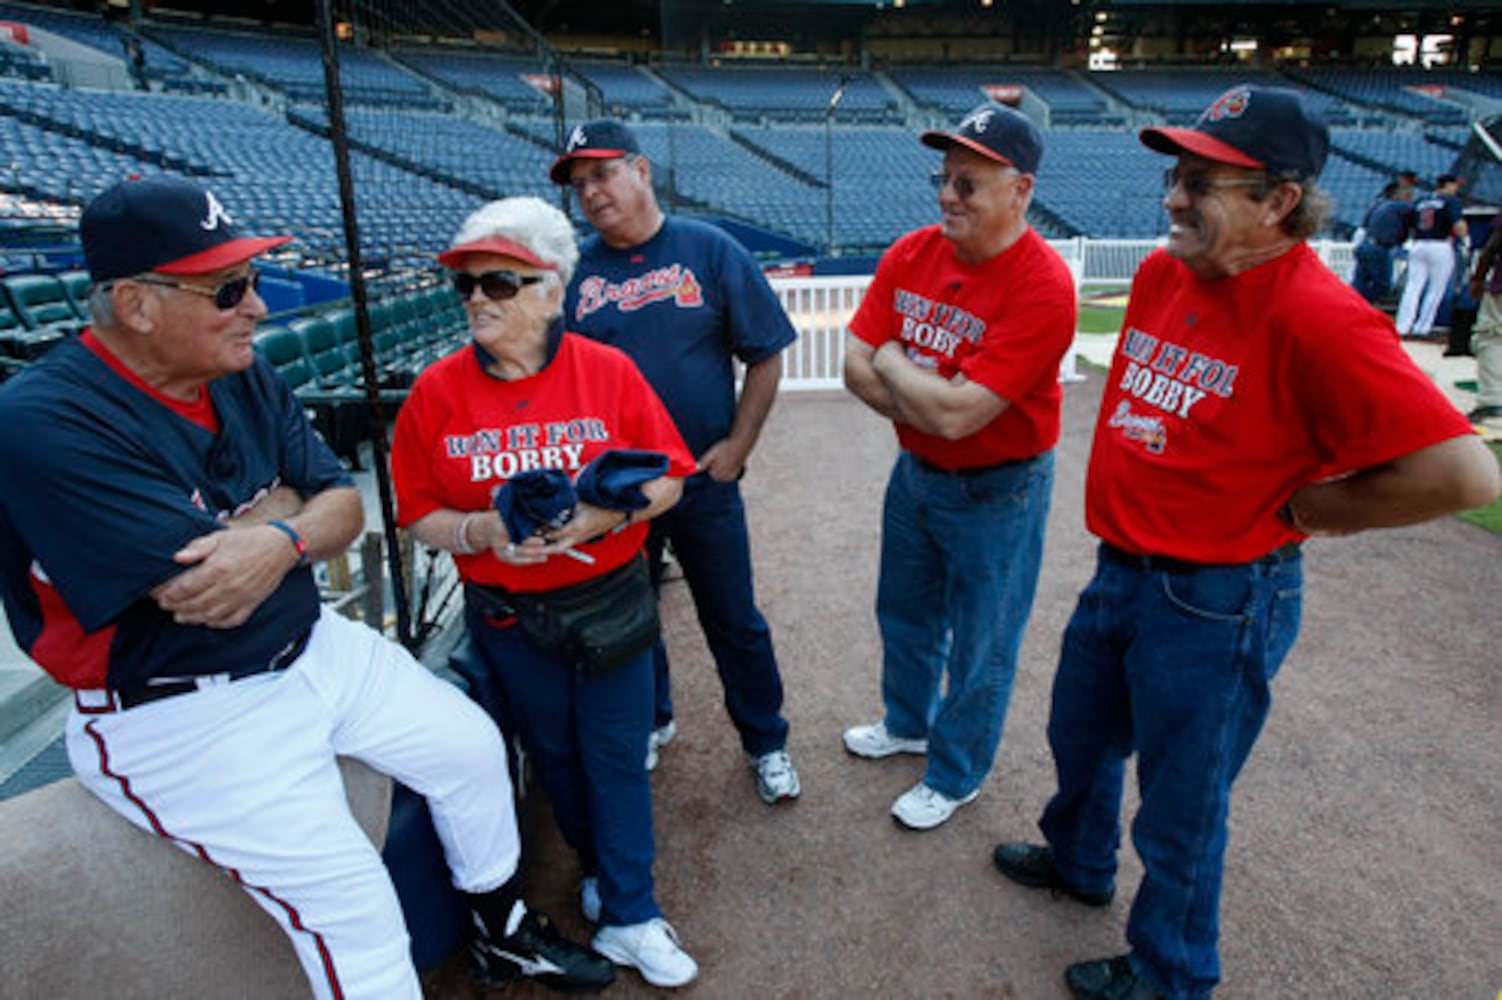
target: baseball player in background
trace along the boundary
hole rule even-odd
[[[1461,181],[1453,174],[1438,176],[1435,191],[1421,195],[1413,202],[1410,219],[1413,241],[1410,247],[1404,291],[1400,299],[1395,321],[1400,336],[1426,338],[1433,328],[1438,310],[1449,289],[1455,266],[1455,239],[1464,245],[1468,232],[1462,203],[1457,195]]]
[[[291,238],[241,236],[215,195],[188,181],[166,177],[129,180],[106,190],[85,209],[79,228],[91,277],[91,330],[62,344],[0,388],[0,504],[0,591],[19,646],[75,695],[65,743],[79,781],[123,817],[217,867],[241,884],[289,935],[317,998],[419,998],[421,993],[397,896],[378,854],[349,811],[335,756],[358,758],[426,795],[457,888],[468,894],[475,918],[474,948],[494,980],[525,974],[557,986],[598,988],[614,978],[610,962],[564,939],[520,900],[519,845],[503,742],[487,716],[457,690],[433,677],[399,646],[322,608],[309,562],[341,552],[362,530],[360,493],[309,424],[288,387],[252,349],[253,329],[265,312],[251,260]]]
[[[945,152],[942,171],[935,175],[943,221],[901,237],[884,255],[847,336],[845,385],[872,409],[893,421],[901,449],[885,495],[876,613],[884,650],[882,673],[883,719],[845,731],[847,751],[865,758],[927,752],[925,778],[895,801],[891,813],[900,824],[919,831],[936,827],[976,796],[994,761],[1009,701],[1020,644],[1033,602],[1053,481],[1053,449],[1060,431],[1059,365],[1075,334],[1075,293],[1067,265],[1025,221],[1043,149],[1034,124],[1017,112],[989,102],[970,112],[954,132],[925,132],[922,142]]]
[[[694,599],[697,615],[723,684],[725,706],[756,776],[759,796],[769,805],[798,798],[802,786],[786,749],[789,725],[782,712],[784,690],[769,626],[755,602],[750,546],[739,480],[776,396],[782,369],[781,353],[797,334],[750,254],[722,230],[699,222],[664,215],[653,191],[651,166],[630,129],[614,120],[596,120],[574,126],[564,152],[549,170],[553,183],[571,186],[597,235],[585,241],[564,307],[566,328],[625,351],[636,363],[666,407],[697,461],[697,472],[686,479],[679,504],[652,520],[648,546],[654,568],[669,541]],[[648,748],[648,768],[675,732],[667,649],[661,640],[654,651],[656,694],[655,724]],[[746,366],[737,396],[734,361]]]
[[[1106,906],[1114,897],[1126,761],[1135,752],[1140,803],[1130,830],[1145,871],[1126,924],[1130,954],[1073,964],[1064,977],[1076,997],[1097,1000],[1202,1000],[1219,981],[1218,918],[1232,786],[1267,717],[1273,677],[1297,636],[1301,612],[1302,542],[1310,534],[1340,534],[1414,523],[1489,501],[1498,494],[1498,466],[1457,410],[1407,356],[1386,319],[1328,269],[1305,241],[1325,224],[1331,203],[1315,182],[1328,154],[1328,131],[1294,90],[1242,85],[1219,97],[1191,128],[1146,128],[1143,144],[1178,160],[1167,173],[1164,203],[1170,223],[1166,246],[1145,259],[1135,278],[1095,431],[1086,485],[1087,527],[1101,539],[1096,569],[1064,634],[1047,730],[1059,787],[1039,821],[1047,845],[1004,842],[992,854],[1001,873],[1024,886],[1051,889],[1091,906]]]

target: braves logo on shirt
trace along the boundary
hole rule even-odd
[[[575,321],[581,321],[598,310],[614,304],[620,312],[632,312],[654,303],[671,300],[678,308],[699,308],[704,302],[699,280],[692,269],[682,264],[672,264],[617,283],[611,282],[600,276],[588,277],[578,285],[578,301],[575,311]]]

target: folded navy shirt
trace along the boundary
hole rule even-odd
[[[494,497],[493,506],[499,512],[510,538],[516,545],[540,531],[560,528],[572,518],[579,498],[573,482],[564,471],[556,469],[537,469],[520,473],[502,485]]]
[[[640,510],[648,506],[650,501],[640,488],[645,484],[665,474],[669,468],[669,457],[661,452],[630,449],[612,449],[602,454],[580,471],[575,482],[578,500],[601,508],[624,511]]]

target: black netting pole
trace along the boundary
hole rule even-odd
[[[358,339],[367,405],[374,416],[370,425],[376,429],[371,436],[392,595],[397,619],[397,635],[400,642],[411,650],[416,648],[397,532],[384,429],[386,425],[380,399],[373,338],[367,311],[367,295],[360,245],[353,179],[350,165],[331,0],[319,0],[318,14],[326,92],[326,105],[338,179],[348,264],[348,274],[355,306]],[[368,576],[373,567],[364,567]],[[380,631],[381,623],[372,623]]]

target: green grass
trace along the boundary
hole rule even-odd
[[[1123,307],[1113,306],[1097,306],[1083,303],[1079,308],[1078,325],[1079,332],[1089,334],[1114,334],[1120,331],[1121,322],[1125,311]]]
[[[1502,536],[1502,500],[1498,500],[1490,505],[1473,511],[1465,512],[1459,515],[1462,519],[1478,525],[1497,535]],[[1490,442],[1489,446],[1497,457],[1499,462],[1502,462],[1502,442]]]

